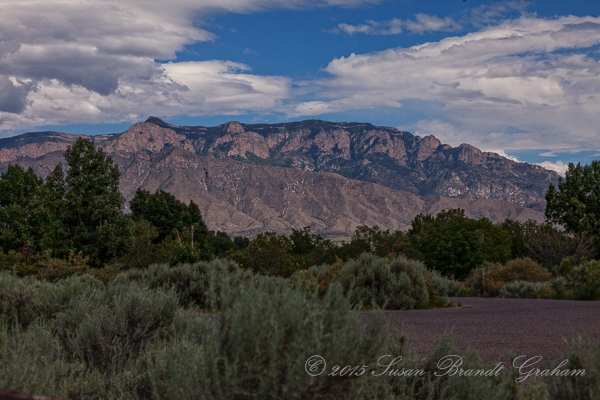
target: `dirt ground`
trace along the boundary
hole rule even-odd
[[[517,355],[542,356],[544,361],[562,361],[567,347],[567,342],[578,335],[585,335],[600,342],[600,301],[595,302],[552,300],[512,299],[490,298],[449,298],[456,304],[460,301],[464,307],[450,309],[397,311],[391,311],[384,313],[391,326],[401,327],[410,333],[414,345],[422,355],[428,355],[433,347],[445,331],[452,331],[455,343],[461,353],[469,349],[477,350],[485,362],[502,361],[510,361]]]

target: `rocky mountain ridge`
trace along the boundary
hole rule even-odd
[[[390,188],[409,192],[424,198],[441,196],[468,199],[490,199],[501,200],[543,211],[545,191],[550,183],[557,184],[558,175],[539,166],[509,160],[495,153],[484,152],[465,143],[457,147],[446,146],[433,136],[420,137],[392,128],[378,127],[365,123],[337,123],[314,120],[277,124],[245,124],[231,122],[215,127],[181,127],[168,124],[151,116],[147,121],[135,124],[124,133],[89,137],[109,153],[146,151],[150,153],[158,153],[169,147],[179,147],[201,156],[212,158],[228,158],[253,164],[279,166],[315,172],[334,172],[348,178],[380,184]],[[63,151],[80,136],[54,132],[41,132],[22,135],[14,138],[0,139],[0,163],[38,157],[54,151]]]

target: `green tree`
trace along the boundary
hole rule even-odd
[[[507,218],[500,226],[509,233],[509,235],[511,242],[511,259],[518,258],[524,258],[530,256],[529,246],[535,238],[542,232],[549,231],[547,230],[553,231],[552,227],[547,225],[537,223],[537,221],[530,219],[523,223],[513,220]]]
[[[568,232],[575,233],[588,233],[596,236],[600,236],[600,161],[594,161],[589,165],[583,165],[570,163],[564,179],[559,178],[558,187],[550,185],[545,197],[547,203],[545,213],[546,217],[550,222],[563,225]]]
[[[430,215],[417,215],[413,221],[409,233],[414,249],[418,251],[420,257],[428,266],[448,275],[453,275],[458,278],[465,278],[471,270],[478,267],[485,262],[505,262],[510,258],[511,250],[511,243],[509,235],[502,227],[495,225],[487,218],[477,220],[465,217],[463,209],[453,209],[440,212],[434,217]]]
[[[234,249],[235,245],[231,238],[226,232],[218,231],[210,231],[210,246],[213,250],[216,257],[224,257],[229,250]]]
[[[21,252],[26,260],[29,248],[39,241],[39,230],[37,225],[35,208],[37,203],[36,199],[43,180],[37,176],[31,168],[26,171],[19,165],[9,165],[7,171],[0,176],[0,245],[4,251],[14,250]]]
[[[338,255],[339,250],[338,246],[334,245],[330,240],[324,238],[320,235],[311,233],[311,228],[307,226],[299,230],[293,230],[289,238],[291,243],[292,266],[296,266],[296,269],[306,269],[308,266],[326,264],[331,264],[335,262]]]
[[[90,265],[96,267],[113,258],[120,256],[125,251],[129,235],[127,222],[123,212],[124,198],[119,190],[120,171],[117,166],[113,164],[112,158],[104,153],[103,148],[95,148],[93,144],[89,139],[79,138],[75,144],[67,148],[64,156],[68,167],[64,182],[64,189],[58,178],[56,183],[57,187],[54,194],[58,195],[64,190],[62,221],[70,246],[77,251],[82,251],[84,255],[90,257]],[[57,170],[56,175],[61,175]]]
[[[143,219],[148,221],[158,229],[158,235],[155,241],[157,243],[163,241],[166,237],[171,236],[180,240],[182,235],[189,230],[191,226],[195,226],[194,231],[194,235],[197,243],[201,238],[205,238],[209,233],[198,206],[192,201],[187,205],[179,200],[172,194],[161,190],[151,194],[149,191],[138,188],[134,197],[130,203],[130,208],[132,212],[132,217],[135,221]]]
[[[40,245],[42,251],[50,250],[54,257],[67,257],[72,249],[69,236],[69,231],[63,222],[67,210],[65,201],[66,189],[65,175],[62,164],[58,164],[50,174],[46,177],[46,181],[39,189],[35,210],[37,214],[36,219],[39,223]]]
[[[228,257],[234,260],[243,267],[252,269],[256,272],[268,275],[273,275],[290,276],[295,269],[292,261],[291,248],[291,242],[288,237],[280,235],[274,232],[266,232],[257,235],[255,239],[251,240],[249,244],[245,249],[237,251],[230,251]]]

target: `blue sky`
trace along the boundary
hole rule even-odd
[[[393,126],[422,136],[431,134],[454,146],[464,143],[563,172],[568,162],[589,162],[600,157],[600,2],[595,0],[571,2],[553,1],[395,0],[174,0],[166,3],[137,0],[59,1],[8,0],[0,3],[0,56],[0,137],[31,131],[46,130],[93,134],[119,132],[151,115],[182,125],[215,125],[229,121],[273,123],[310,118],[344,121],[365,121],[378,125]]]

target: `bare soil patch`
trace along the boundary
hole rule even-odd
[[[450,298],[455,304],[462,301],[463,307],[450,309],[399,311],[389,311],[384,313],[391,326],[402,327],[410,333],[413,346],[417,348],[422,355],[428,355],[444,332],[453,331],[454,341],[462,355],[466,354],[467,349],[475,349],[486,362],[501,361],[510,361],[517,355],[542,356],[544,360],[557,361],[563,359],[569,340],[578,335],[587,336],[600,341],[600,301],[594,302],[554,300],[513,299],[495,298]]]

